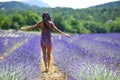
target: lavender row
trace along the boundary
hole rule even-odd
[[[69,42],[67,43],[71,43],[76,45],[81,48],[82,48],[89,53],[92,53],[97,56],[102,58],[104,60],[103,62],[108,64],[109,65],[113,65],[115,66],[120,63],[120,57],[119,59],[120,55],[120,45],[119,45],[120,43],[119,36],[117,35],[120,35],[115,33],[113,34],[106,34],[106,36],[105,38],[105,34],[96,34],[88,35],[90,34],[86,35],[76,35],[72,36],[72,39],[64,39]],[[96,40],[96,38],[100,39],[102,37],[104,39],[106,39],[106,41]],[[117,36],[116,37],[118,36],[118,39],[111,38],[113,37]],[[107,40],[109,40],[110,37],[112,40],[111,42]],[[119,44],[116,44],[116,42],[113,42],[115,41],[119,42]]]
[[[105,80],[103,79],[108,80],[119,80],[120,78],[118,78],[119,73],[111,68],[111,71],[106,65],[108,58],[106,60],[106,55],[104,59],[104,56],[100,56],[101,54],[96,52],[95,50],[91,51],[92,49],[93,48],[98,48],[97,50],[101,51],[100,50],[102,49],[99,49],[99,42],[96,47],[95,45],[94,44],[96,43],[93,43],[94,41],[91,43],[90,39],[85,39],[81,38],[84,37],[88,38],[88,36],[82,35],[82,37],[78,35],[72,35],[72,37],[68,38],[61,36],[63,37],[59,36],[60,37],[55,36],[54,42],[53,47],[54,45],[53,50],[54,48],[53,53],[52,51],[55,61],[56,64],[64,74],[68,76],[68,80],[93,80],[100,79]],[[116,60],[108,59],[111,61],[117,62],[116,61]],[[112,73],[113,76],[111,76]],[[90,46],[93,45],[95,46]],[[105,75],[107,74],[108,76]],[[90,47],[91,49],[89,49]],[[103,63],[104,61],[104,65]],[[109,74],[110,72],[111,74]]]
[[[11,48],[12,49],[15,45],[17,45],[25,41],[27,38],[32,36],[32,34],[28,34],[21,32],[7,31],[1,31],[0,29],[0,54],[4,54],[5,52],[9,52]]]
[[[7,78],[13,77],[14,79],[15,80],[17,79],[22,80],[38,80],[38,76],[40,72],[39,66],[40,58],[40,37],[36,35],[37,36],[29,37],[28,41],[18,48],[11,53],[9,53],[11,54],[7,56],[4,61],[1,61],[0,66],[0,79],[1,77],[4,78],[4,76]]]

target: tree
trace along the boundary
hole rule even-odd
[[[55,15],[53,20],[58,29],[63,30],[61,31],[65,31],[66,27],[65,29],[65,23],[63,18],[60,14],[56,14],[58,15]]]
[[[108,32],[120,32],[120,18],[116,18],[115,20],[110,22],[106,24],[108,28]]]
[[[22,15],[17,14],[13,14],[12,19],[12,24],[11,28],[14,29],[18,29],[24,25],[25,23],[25,21]]]
[[[20,26],[18,22],[14,22],[12,26],[13,26],[13,29],[17,30],[21,27]]]
[[[1,21],[1,29],[10,29],[10,27],[12,23],[10,18],[6,17],[2,19],[4,20]]]
[[[33,25],[40,20],[40,16],[36,13],[31,12],[27,12],[27,14],[25,16],[25,20],[27,25]]]
[[[84,23],[83,26],[87,29],[91,31],[91,33],[106,33],[106,30],[101,23],[93,21],[88,21]]]
[[[12,21],[14,22],[18,22],[19,25],[22,26],[25,24],[25,21],[22,15],[18,14],[13,14]]]
[[[90,33],[90,31],[83,27],[82,23],[71,16],[72,17],[68,20],[67,24],[70,25],[68,26],[72,28],[69,28],[69,31],[73,33],[80,33],[81,34],[86,33]]]
[[[115,22],[114,20],[114,25],[113,32],[120,32],[120,18],[116,18]]]

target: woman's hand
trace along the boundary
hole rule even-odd
[[[64,35],[69,37],[71,35],[69,34],[64,34]]]
[[[25,30],[25,28],[21,28],[18,30],[23,31]]]

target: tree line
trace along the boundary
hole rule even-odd
[[[41,16],[43,12],[47,12],[51,15],[52,19],[52,20],[59,29],[65,32],[72,33],[78,33],[82,34],[93,33],[107,33],[116,32],[120,32],[120,7],[112,7],[92,8],[81,9],[63,8],[58,7],[56,8],[43,8],[27,9],[28,10],[16,8],[12,9],[1,9],[0,12],[0,29],[6,29],[4,30],[13,29],[17,30],[20,29],[22,27],[32,26],[33,25],[37,22],[42,19]],[[35,30],[38,31],[38,29]]]

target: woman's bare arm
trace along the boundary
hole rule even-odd
[[[39,27],[41,24],[41,22],[39,22],[34,25],[30,27],[25,28],[21,28],[21,30],[32,30]]]
[[[70,35],[63,32],[56,27],[53,22],[51,22],[52,28],[55,32],[62,34],[66,36],[70,36]]]

